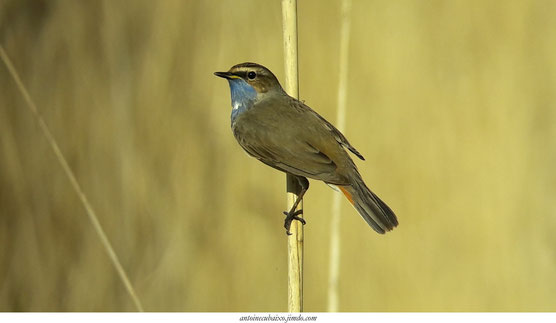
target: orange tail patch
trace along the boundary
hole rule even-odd
[[[350,202],[353,206],[354,204],[353,198],[352,196],[346,189],[341,186],[338,186],[338,187],[343,193]]]

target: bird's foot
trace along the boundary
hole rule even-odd
[[[292,221],[294,220],[298,220],[299,221],[304,225],[306,224],[306,221],[302,218],[297,215],[303,214],[303,210],[301,209],[296,211],[292,210],[289,212],[285,211],[283,212],[286,216],[285,223],[284,221],[284,226],[286,230],[287,235],[291,235],[290,229]]]

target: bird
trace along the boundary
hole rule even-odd
[[[297,220],[304,224],[305,220],[299,216],[304,210],[295,210],[309,187],[308,178],[322,181],[330,186],[338,188],[371,228],[378,233],[383,234],[391,230],[399,224],[393,210],[368,188],[347,150],[360,159],[365,160],[361,153],[351,145],[345,136],[333,125],[303,102],[288,95],[281,86],[276,76],[268,68],[256,63],[246,62],[232,66],[227,72],[214,72],[216,76],[226,79],[229,84],[231,95],[231,128],[234,136],[241,147],[251,156],[271,167],[291,175],[299,182],[301,189],[296,200],[290,210],[282,212],[286,215],[284,227],[289,236],[292,221]]]

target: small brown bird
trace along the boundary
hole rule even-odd
[[[305,224],[304,220],[298,216],[303,210],[294,211],[310,185],[306,177],[318,180],[338,187],[367,223],[377,232],[382,234],[399,225],[394,212],[367,187],[345,148],[364,161],[363,156],[352,146],[341,132],[316,112],[302,102],[288,95],[282,88],[274,74],[263,66],[253,63],[243,63],[234,66],[227,72],[215,72],[216,76],[226,78],[230,84],[232,102],[231,125],[235,138],[246,152],[271,167],[295,176],[303,188],[290,212],[286,212],[285,227],[288,235],[292,220],[298,220]]]

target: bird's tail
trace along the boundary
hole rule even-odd
[[[363,218],[375,231],[381,234],[391,230],[399,224],[393,211],[377,196],[366,186],[359,174],[355,174],[352,184],[347,186],[338,186],[342,192]]]

